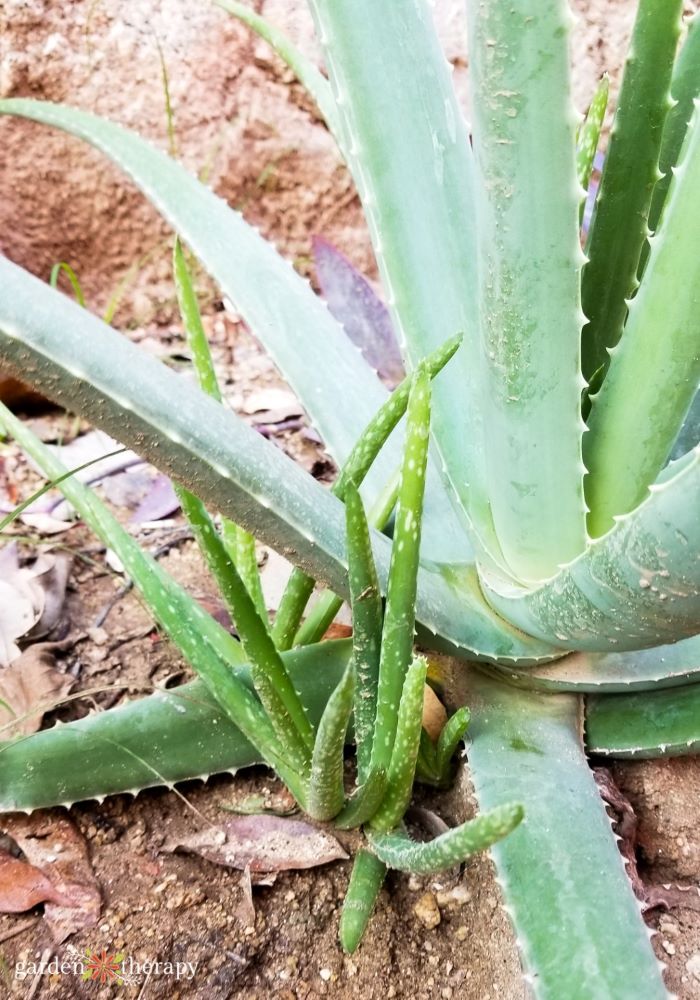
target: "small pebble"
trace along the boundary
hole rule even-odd
[[[460,925],[455,932],[455,936],[458,941],[465,941],[468,936],[468,928],[464,925]]]
[[[662,940],[662,946],[666,953],[670,955],[674,955],[676,953],[676,949],[675,945],[671,942],[666,940]]]
[[[328,968],[322,968],[319,972],[320,977],[323,981],[327,982],[331,979],[332,971]]]
[[[441,917],[435,894],[428,892],[422,895],[414,906],[413,911],[416,916],[426,928],[432,929],[440,925]]]

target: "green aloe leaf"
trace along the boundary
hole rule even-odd
[[[200,679],[175,689],[159,690],[151,695],[65,725],[59,723],[52,728],[0,746],[0,812],[25,811],[115,794],[192,779],[263,763],[263,755],[232,722]],[[345,671],[350,655],[350,641],[340,640],[284,654],[285,662],[314,725],[320,718],[328,698]],[[235,666],[236,675],[250,692],[253,684],[247,665]]]
[[[484,422],[487,429],[486,480],[496,531],[506,562],[516,579],[545,580],[584,549],[586,541],[583,489],[581,394],[584,384],[580,371],[580,344],[583,321],[579,296],[580,274],[584,261],[579,242],[579,191],[576,172],[575,129],[568,56],[570,13],[566,0],[542,0],[534,17],[530,0],[485,0],[468,5],[470,72],[474,95],[474,149],[479,170],[476,215],[478,225],[479,295],[483,360],[480,376]],[[538,163],[537,149],[547,149],[547,170]]]
[[[577,137],[576,165],[578,181],[583,191],[587,192],[607,106],[609,93],[609,78],[606,72],[601,79],[589,107],[584,120],[577,131]]]
[[[303,799],[303,788],[298,771],[291,765],[258,699],[232,672],[231,666],[243,660],[242,647],[178,585],[151,556],[145,554],[94,493],[73,478],[66,478],[60,484],[62,492],[104,544],[115,551],[157,621],[204,681],[220,705],[246,737],[255,744],[298,799]],[[65,468],[29,429],[0,403],[0,422],[49,477],[56,480],[66,472]]]
[[[430,874],[447,870],[461,863],[474,854],[487,849],[508,835],[521,823],[524,814],[522,806],[511,803],[499,806],[488,812],[447,831],[429,842],[414,842],[403,832],[385,833],[370,831],[368,837],[372,849],[384,864],[398,870],[419,874]]]
[[[99,117],[64,106],[18,98],[0,101],[0,114],[15,114],[65,130],[100,149],[128,174],[193,251],[270,354],[279,370],[298,396],[337,464],[341,466],[362,432],[387,397],[386,390],[308,283],[252,226],[176,162],[137,135]],[[426,552],[435,561],[470,560],[472,552],[461,523],[436,474],[432,469],[426,502],[424,539]],[[457,322],[422,350],[419,359],[465,328]],[[369,475],[367,497],[380,493],[385,480],[378,468]],[[386,456],[391,469],[399,465],[401,454],[399,438],[387,444]],[[451,525],[449,545],[444,542],[445,524]],[[300,330],[304,337],[304,351],[297,349]]]
[[[487,597],[502,614],[531,635],[550,635],[564,649],[603,652],[635,650],[668,644],[700,633],[700,522],[696,514],[700,504],[700,447],[666,468],[644,502],[631,514],[616,519],[615,526],[605,535],[591,543],[584,554],[560,572],[554,579],[531,591],[519,590],[485,575],[482,581]]]
[[[573,696],[526,693],[476,673],[470,677],[472,719],[469,732],[468,759],[480,809],[492,810],[515,798],[523,804],[526,821],[491,849],[506,908],[515,926],[530,984],[539,1000],[560,1000],[564,997],[613,997],[617,1000],[667,999],[659,964],[649,946],[648,933],[632,890],[608,818],[582,748],[579,700]]]
[[[344,782],[344,749],[347,731],[352,711],[355,677],[354,665],[351,659],[341,680],[329,699],[319,724],[314,748],[306,807],[311,816],[319,820],[330,820],[340,812],[345,801]]]
[[[317,105],[318,109],[326,124],[340,146],[341,142],[340,126],[330,85],[318,69],[291,41],[284,33],[251,8],[234,0],[213,0],[217,5],[246,25],[267,42],[289,67]]]
[[[210,505],[289,557],[311,575],[328,582],[339,594],[347,595],[344,506],[265,439],[196,388],[84,310],[0,256],[0,357],[5,366],[27,378],[48,396],[78,412],[132,446],[172,478],[183,483]],[[464,582],[460,572],[450,575],[448,567],[420,569],[417,612],[424,627],[443,636],[453,651],[462,647],[473,657],[520,659],[531,662],[554,654],[551,644],[526,637],[489,608],[471,576]],[[389,561],[389,541],[374,532],[373,546],[381,586],[385,587]],[[95,348],[87,355],[82,348],[87,341]]]
[[[386,875],[387,868],[372,852],[362,849],[357,854],[354,861],[350,881],[343,904],[339,932],[340,941],[344,952],[353,953],[359,944],[370,918]]]
[[[589,261],[582,274],[582,305],[588,322],[583,331],[582,348],[583,375],[587,380],[608,361],[607,349],[614,347],[621,335],[627,312],[627,301],[637,288],[637,271],[642,249],[648,234],[647,221],[652,194],[659,175],[659,155],[668,107],[672,69],[679,34],[682,0],[640,0],[617,108],[586,249]]]
[[[586,702],[586,744],[589,753],[616,758],[649,758],[695,754],[700,753],[700,684],[695,684],[688,687],[677,687],[658,691],[627,694],[590,696]]]
[[[350,829],[361,826],[371,820],[379,808],[386,792],[387,784],[387,772],[383,769],[370,770],[363,784],[359,785],[355,790],[340,813],[335,817],[334,825],[341,829]]]
[[[688,22],[687,36],[674,65],[671,87],[673,106],[669,108],[664,127],[659,158],[659,169],[662,175],[654,187],[649,213],[648,228],[654,233],[659,226],[673,176],[673,168],[677,165],[688,125],[692,117],[695,99],[700,95],[700,13],[696,13]],[[643,246],[640,264],[640,275],[648,258],[649,247],[648,243]]]
[[[687,221],[700,217],[700,104],[698,100],[669,194],[661,228],[651,239],[651,251],[642,284],[631,304],[623,338],[611,353],[607,376],[593,401],[585,443],[585,459],[589,474],[586,481],[586,495],[590,511],[588,525],[592,536],[600,536],[612,526],[617,515],[625,514],[639,504],[665,465],[700,384],[700,264],[695,227]]]
[[[598,653],[574,652],[550,664],[524,669],[492,666],[491,670],[496,671],[511,683],[538,690],[604,693],[619,693],[648,690],[700,683],[700,635],[675,643],[622,653]]]
[[[339,3],[334,0],[310,0],[347,143],[346,153],[367,218],[377,260],[398,334],[412,365],[459,330],[465,332],[464,344],[435,389],[433,435],[449,483],[470,516],[474,533],[498,561],[500,548],[493,532],[483,476],[483,435],[480,398],[475,390],[479,351],[475,263],[473,165],[468,136],[427,0],[380,4],[373,0]]]

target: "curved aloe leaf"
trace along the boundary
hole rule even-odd
[[[338,120],[335,104],[330,86],[319,70],[291,41],[284,33],[251,8],[234,0],[213,0],[218,6],[232,15],[247,26],[268,43],[293,72],[316,104],[320,113],[339,146],[341,146],[340,124]]]
[[[484,419],[488,434],[486,478],[496,532],[508,567],[521,580],[544,580],[583,551],[586,542],[581,443],[584,426],[581,415],[580,339],[584,320],[579,299],[580,273],[584,260],[579,241],[580,192],[577,185],[574,122],[568,63],[568,34],[571,15],[565,0],[541,2],[535,18],[529,0],[485,0],[468,5],[471,79],[474,91],[474,147],[479,170],[479,196],[477,200],[480,311],[483,352],[482,385]],[[539,169],[536,149],[547,148],[547,170]]]
[[[673,174],[673,167],[677,164],[689,122],[692,118],[694,101],[700,94],[700,13],[696,13],[689,21],[687,35],[675,63],[671,84],[671,96],[674,103],[667,114],[663,132],[659,160],[659,169],[662,174],[654,187],[649,213],[649,228],[653,233],[658,228],[669,190]],[[640,266],[640,273],[648,257],[648,245],[644,245]]]
[[[261,752],[246,739],[215,700],[202,681],[197,680],[178,688],[158,691],[152,695],[65,725],[61,725],[0,746],[0,812],[25,811],[84,800],[197,778],[206,779],[209,775],[265,762]],[[343,639],[284,654],[285,663],[314,724],[320,719],[327,699],[346,668],[350,653],[350,642]],[[249,669],[244,665],[236,667],[237,677],[252,691]]]
[[[56,127],[87,141],[110,157],[135,182],[163,216],[182,237],[228,297],[264,347],[300,399],[338,466],[342,464],[371,418],[386,399],[388,393],[306,280],[248,223],[179,164],[140,137],[104,119],[68,107],[24,99],[0,100],[0,114],[15,114]],[[470,560],[471,552],[462,524],[435,471],[431,470],[424,512],[424,540],[426,554],[437,561]],[[385,445],[387,460],[393,470],[401,461],[401,446],[398,436]],[[380,469],[373,469],[368,480],[368,497],[380,494],[385,482]],[[426,347],[418,359],[465,328],[458,323]],[[445,524],[450,524],[449,545],[445,544]],[[304,351],[298,349],[298,337],[304,336]],[[337,406],[341,394],[344,406]]]
[[[357,787],[340,813],[335,817],[334,824],[338,829],[350,829],[361,826],[372,819],[381,804],[387,788],[387,772],[382,768],[369,771],[365,782]]]
[[[532,591],[520,591],[491,579],[484,579],[487,597],[502,614],[531,635],[550,635],[564,648],[595,651],[624,651],[656,646],[695,636],[700,632],[700,522],[696,514],[700,504],[700,447],[664,470],[664,474],[651,488],[648,498],[631,514],[617,519],[614,528],[591,544],[583,555],[561,571],[553,580]]]
[[[700,635],[672,644],[621,653],[598,653],[576,652],[548,664],[525,669],[493,666],[489,671],[498,673],[513,684],[540,690],[603,693],[619,693],[648,690],[700,683]]]
[[[609,821],[581,745],[579,700],[572,696],[541,695],[514,689],[476,673],[470,677],[472,717],[468,743],[468,760],[481,810],[492,810],[515,798],[523,804],[526,820],[491,849],[506,907],[514,924],[533,992],[542,1000],[559,1000],[563,997],[613,997],[617,1000],[660,1000],[667,997],[657,960],[649,947],[648,933],[626,874]]]
[[[590,509],[589,530],[597,537],[610,528],[616,515],[628,513],[641,501],[667,461],[700,384],[700,264],[695,227],[687,221],[700,217],[700,104],[699,100],[672,184],[661,228],[651,239],[651,251],[641,287],[629,306],[629,314],[622,339],[611,355],[609,369],[600,391],[593,399],[585,445],[585,459],[589,474],[586,481],[586,495]]]
[[[370,830],[368,837],[372,849],[384,864],[397,870],[419,874],[429,874],[447,870],[461,863],[474,854],[487,849],[510,833],[521,823],[524,813],[521,805],[509,803],[497,807],[488,812],[447,831],[429,842],[414,842],[404,832],[376,833]]]
[[[367,216],[376,256],[399,338],[413,366],[428,352],[457,331],[463,331],[466,340],[435,391],[433,434],[448,480],[471,519],[474,531],[495,559],[499,559],[499,546],[494,536],[483,476],[483,440],[481,404],[474,387],[479,366],[479,347],[475,266],[473,163],[468,137],[427,0],[381,4],[368,0],[339,3],[334,0],[311,0],[310,4],[348,143],[347,156]]]
[[[606,349],[614,347],[621,334],[627,310],[627,303],[637,286],[637,270],[643,245],[648,235],[647,220],[652,193],[659,176],[659,154],[664,124],[669,106],[669,93],[674,56],[680,31],[682,0],[640,0],[606,159],[586,249],[589,261],[582,274],[582,305],[588,322],[583,331],[582,350],[583,375],[588,380],[608,361]]]
[[[206,502],[301,565],[311,575],[328,583],[340,594],[347,595],[344,506],[270,443],[209,397],[60,294],[0,256],[0,356],[5,366],[20,372],[50,397],[70,407],[134,447],[163,471],[182,482]],[[442,635],[452,648],[490,659],[521,659],[530,662],[553,656],[550,644],[524,636],[491,611],[476,587],[462,590],[459,575],[453,580],[434,569],[420,569],[417,612],[425,628]],[[389,540],[374,532],[373,545],[380,583],[385,586],[389,560]],[[88,355],[81,349],[87,340],[95,347]]]
[[[586,703],[586,743],[589,753],[616,758],[649,758],[695,754],[700,753],[700,684],[687,687],[676,687],[666,690],[620,695],[589,696]]]

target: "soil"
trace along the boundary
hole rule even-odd
[[[252,925],[240,874],[191,855],[162,853],[163,842],[222,819],[224,806],[278,786],[268,773],[261,769],[182,786],[179,794],[161,789],[72,807],[70,814],[86,838],[103,899],[101,922],[55,949],[40,911],[0,919],[0,996],[100,996],[226,998],[399,997],[521,1000],[525,995],[515,943],[488,858],[479,858],[453,881],[436,882],[392,874],[379,900],[371,934],[353,958],[343,957],[337,945],[337,921],[350,869],[348,861],[279,876],[273,886],[254,888],[255,919]],[[268,48],[214,8],[195,0],[4,0],[0,93],[65,101],[110,117],[168,145],[159,46],[168,72],[178,152],[192,170],[206,168],[212,185],[276,242],[301,271],[310,272],[310,236],[322,232],[371,277],[376,272],[354,192],[326,130],[299,86]],[[132,275],[115,320],[148,346],[175,355],[182,341],[174,319],[167,232],[150,209],[116,172],[84,147],[34,126],[0,119],[0,251],[44,278],[55,261],[66,260],[77,270],[92,308],[102,309],[125,274]],[[120,586],[98,546],[78,527],[60,539],[93,562],[75,561],[67,607],[71,636],[85,635],[61,657],[80,685],[127,683],[132,698],[185,668],[168,644],[154,642],[148,617],[132,593],[118,601],[98,631],[95,619]],[[700,880],[700,762],[690,759],[615,765],[614,777],[638,813],[640,870],[646,883]],[[99,988],[66,976],[14,981],[14,963],[53,953],[68,957],[104,947],[139,960],[197,962],[196,978],[188,984],[153,974],[144,985]],[[575,32],[575,100],[584,109],[602,70],[611,70],[614,94],[635,5],[633,0],[576,0],[579,19]],[[260,388],[281,386],[273,367],[249,336],[215,308],[216,294],[211,290],[208,324],[229,400],[240,412]],[[700,913],[681,907],[648,916],[658,956],[667,964],[667,985],[683,1000],[700,997]],[[464,103],[468,105],[460,0],[445,0],[436,6],[439,25]],[[162,562],[199,599],[215,608],[214,592],[191,542],[183,541]],[[322,479],[332,471],[323,451],[300,424],[273,432],[276,441]],[[285,0],[257,2],[310,53],[316,53],[304,4]],[[426,795],[424,803],[450,823],[466,818],[472,806],[466,770],[450,795]],[[25,495],[33,476],[15,450],[4,450],[5,472]],[[172,537],[177,520],[142,535],[149,546]],[[280,562],[270,557],[267,571],[271,597],[279,588]],[[124,696],[121,690],[93,696],[102,709]],[[74,704],[53,714],[64,719],[87,705]],[[34,536],[27,551],[46,541]]]

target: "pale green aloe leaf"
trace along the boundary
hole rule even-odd
[[[469,514],[474,532],[496,561],[500,552],[493,532],[483,474],[483,436],[480,400],[476,391],[479,364],[479,347],[475,264],[473,163],[468,136],[427,0],[385,4],[370,0],[339,3],[334,0],[310,0],[347,143],[346,153],[365,211],[379,267],[399,336],[412,365],[456,332],[464,332],[465,342],[435,389],[433,435],[449,482]]]
[[[613,652],[605,653],[575,652],[555,661],[551,664],[524,669],[509,667],[492,667],[511,683],[538,690],[604,693],[619,693],[648,690],[700,683],[700,635],[663,646],[620,653]]]
[[[72,804],[77,801],[158,786],[265,763],[263,755],[230,720],[200,679],[174,689],[162,690],[120,706],[7,743],[0,745],[0,813]],[[284,660],[314,724],[320,719],[328,698],[346,668],[350,654],[349,640],[321,643],[312,648],[285,653]],[[236,677],[252,692],[252,682],[247,665],[235,666]]]
[[[514,799],[522,803],[526,819],[518,828],[491,848],[506,909],[513,922],[534,996],[542,1000],[560,1000],[564,997],[613,997],[617,1000],[661,1000],[667,996],[655,956],[605,810],[581,744],[581,704],[575,696],[525,693],[476,673],[470,678],[472,717],[467,748],[471,774],[481,810],[492,810]]]
[[[213,0],[217,5],[246,25],[260,37],[266,41],[289,67],[315,103],[328,128],[341,147],[340,126],[330,85],[319,70],[292,42],[284,33],[250,7],[233,0]]]
[[[277,449],[230,412],[90,314],[0,256],[0,355],[3,363],[58,402],[85,416],[137,450],[173,479],[181,481],[202,500],[302,566],[308,572],[347,597],[344,506]],[[425,628],[441,635],[455,649],[480,658],[534,661],[555,655],[550,644],[525,636],[492,612],[473,583],[462,584],[462,573],[444,574],[442,568],[419,570],[418,616]],[[373,544],[381,586],[386,586],[389,558],[389,540],[374,532]]]
[[[589,261],[582,274],[582,305],[588,322],[583,331],[582,346],[583,375],[587,380],[608,361],[607,349],[614,347],[621,335],[627,312],[627,302],[637,287],[637,271],[641,252],[648,233],[647,219],[653,190],[659,176],[659,154],[668,107],[672,69],[680,28],[682,0],[640,0],[618,103],[586,248]]]
[[[697,245],[697,230],[691,221],[700,217],[700,101],[696,101],[696,109],[670,191],[661,227],[651,240],[651,251],[641,287],[629,305],[629,313],[623,337],[612,352],[608,372],[600,390],[593,399],[585,445],[585,459],[589,474],[586,481],[586,495],[590,511],[588,523],[592,536],[600,536],[612,526],[615,516],[625,514],[639,504],[667,461],[700,384],[700,257]]]
[[[689,687],[676,687],[666,690],[615,695],[590,696],[586,703],[586,743],[589,753],[614,758],[650,758],[696,754],[700,753],[700,685],[696,684]]]
[[[518,589],[493,578],[483,578],[487,598],[502,614],[532,635],[549,635],[565,649],[598,652],[633,650],[666,644],[697,635],[700,630],[700,522],[696,514],[700,504],[700,446],[664,471],[664,476],[652,486],[646,500],[631,514],[616,519],[615,526],[605,535],[591,543],[584,554],[560,572],[555,578],[535,590]]]
[[[18,98],[0,101],[0,114],[15,114],[56,127],[85,140],[109,156],[134,181],[212,275],[267,351],[302,403],[337,464],[342,464],[368,423],[385,400],[388,393],[320,299],[306,282],[250,224],[179,164],[140,137],[102,118],[64,106]],[[471,560],[471,548],[461,523],[435,471],[431,470],[425,506],[424,553],[437,561]],[[381,492],[385,481],[380,469],[370,471],[366,495],[370,498]],[[426,346],[419,357],[458,334],[465,326],[457,323]],[[393,469],[400,463],[401,451],[399,437],[385,445],[387,459]]]
[[[581,394],[584,384],[580,371],[580,343],[583,321],[579,294],[580,274],[584,260],[579,241],[580,190],[576,175],[575,120],[570,84],[568,39],[571,16],[566,0],[545,0],[534,17],[529,0],[483,0],[467,4],[471,80],[474,93],[474,146],[478,167],[477,198],[479,286],[483,364],[481,382],[483,414],[487,430],[486,477],[495,528],[507,565],[516,579],[543,580],[582,551],[586,542],[583,488]],[[546,170],[538,160],[542,149],[547,151]]]
[[[700,95],[700,13],[696,13],[688,22],[687,36],[675,62],[671,84],[671,96],[674,103],[667,114],[663,132],[659,160],[659,170],[663,174],[654,187],[649,213],[648,227],[654,233],[660,223],[673,175],[672,168],[677,164],[687,129],[693,113],[694,100]],[[644,244],[640,266],[640,274],[647,261],[649,246]]]

